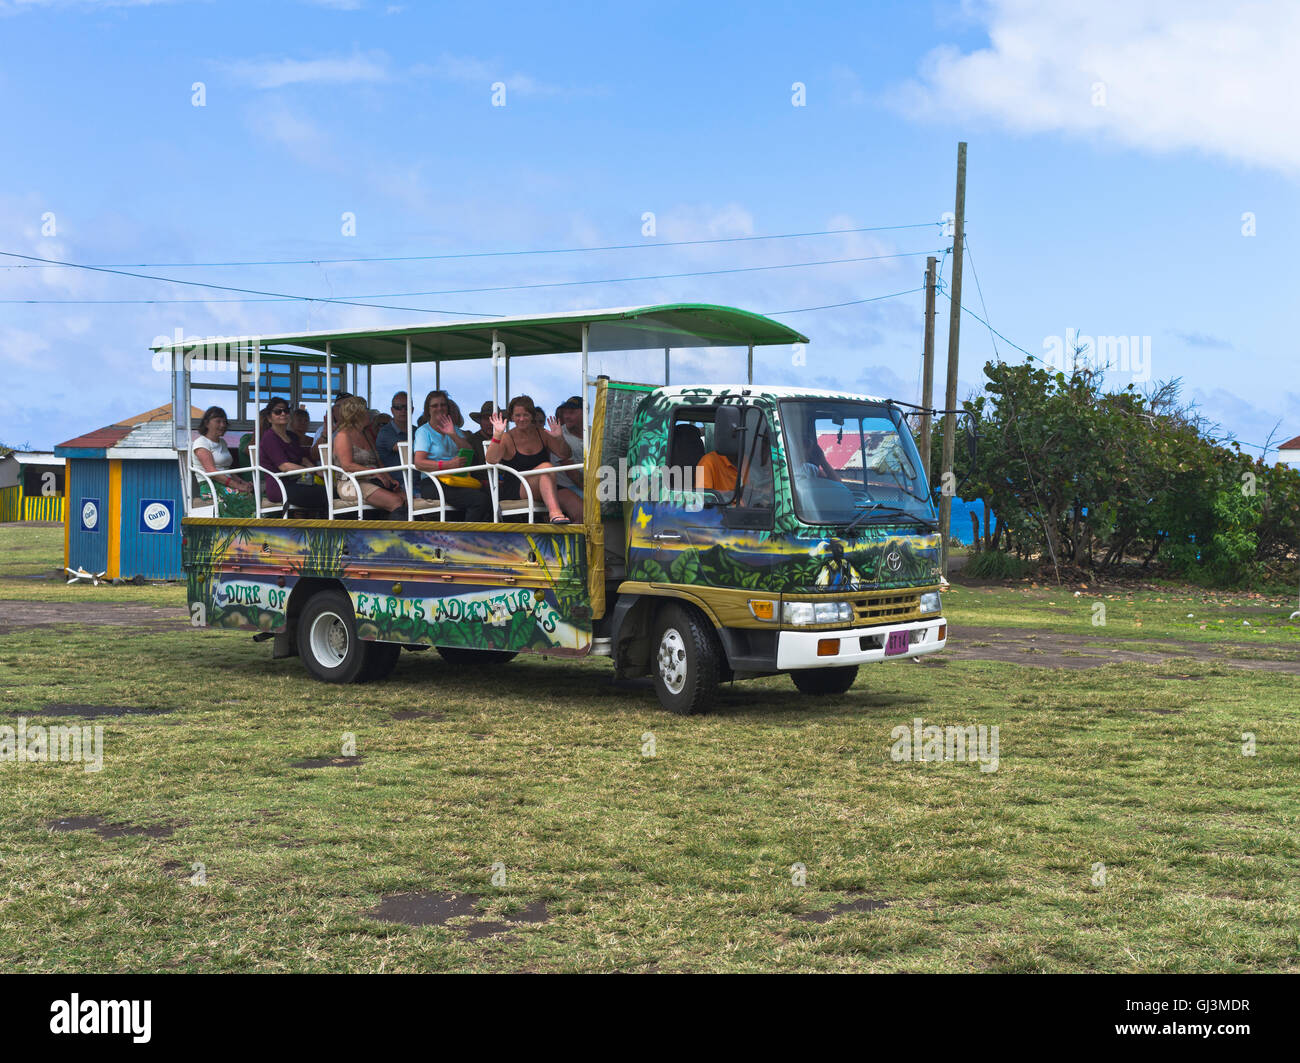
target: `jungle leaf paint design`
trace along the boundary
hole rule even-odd
[[[586,552],[577,533],[472,532],[441,525],[418,529],[304,528],[271,521],[248,525],[186,524],[184,554],[190,603],[202,603],[206,626],[277,632],[285,629],[288,598],[299,577],[342,579],[353,598],[361,637],[406,643],[568,654],[588,653],[591,642],[591,622],[586,617]],[[443,582],[444,577],[462,572],[471,582]],[[375,569],[384,570],[387,578],[370,578]]]
[[[911,525],[871,524],[856,529],[846,538],[836,526],[809,526],[800,522],[789,504],[777,505],[771,530],[725,529],[718,506],[693,514],[669,502],[655,506],[654,532],[677,532],[682,538],[675,543],[647,541],[649,508],[643,503],[625,504],[625,519],[632,535],[627,560],[628,579],[659,583],[700,583],[719,587],[763,589],[774,592],[823,592],[840,587],[848,589],[889,589],[932,584],[939,579],[939,533],[921,533]],[[701,386],[667,394],[654,393],[646,398],[629,444],[628,475],[648,478],[666,465],[672,412],[680,406],[703,405],[742,398],[735,389]],[[772,424],[774,452],[771,468],[776,498],[790,500],[789,469],[784,457],[778,405],[751,394],[745,400],[763,407]],[[884,557],[897,551],[900,565],[896,572],[884,565]]]

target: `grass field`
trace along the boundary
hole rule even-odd
[[[1187,658],[1066,671],[973,660],[867,667],[848,695],[821,700],[800,697],[785,676],[734,686],[708,717],[668,716],[647,686],[612,684],[609,664],[520,658],[500,669],[459,673],[431,653],[404,654],[390,682],[346,689],[310,682],[296,660],[276,661],[246,634],[186,629],[181,587],[77,587],[29,578],[62,563],[59,529],[0,529],[0,596],[12,614],[49,602],[175,606],[175,618],[132,618],[122,624],[0,625],[1,723],[103,725],[103,771],[72,763],[0,762],[0,971],[1296,971],[1300,966],[1300,679]],[[1225,641],[1260,656],[1300,652],[1300,626],[1285,620],[1295,603],[1174,588],[1128,592],[1072,588],[955,588],[948,600],[954,642],[966,625],[1046,628],[1137,643]],[[892,729],[925,724],[999,727],[998,770],[971,763],[894,761]],[[396,894],[468,894],[445,924],[414,926],[367,916]],[[52,704],[147,709],[154,714],[52,717]],[[56,821],[95,816],[105,829],[51,830]],[[1107,603],[1106,627],[1092,626],[1094,600]],[[356,752],[339,766],[294,767]],[[114,824],[156,829],[154,835],[106,829]]]

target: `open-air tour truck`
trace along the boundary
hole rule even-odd
[[[333,683],[383,679],[404,648],[434,648],[453,666],[486,668],[525,653],[564,657],[609,656],[619,677],[651,676],[663,706],[679,714],[706,710],[720,682],[788,672],[805,694],[841,693],[850,687],[860,664],[915,657],[944,649],[947,632],[940,596],[940,537],[926,472],[899,406],[888,400],[814,389],[710,384],[660,386],[588,376],[592,352],[634,351],[639,362],[663,352],[666,378],[673,348],[747,348],[750,381],[755,347],[807,343],[806,338],[778,321],[724,306],[678,304],[359,331],[182,341],[153,348],[173,356],[175,409],[190,410],[189,360],[219,348],[252,362],[241,371],[260,406],[263,357],[325,365],[326,406],[339,368],[405,364],[409,396],[417,364],[466,359],[489,360],[494,407],[500,368],[519,356],[581,353],[584,442],[582,524],[536,523],[531,504],[512,522],[498,495],[501,475],[519,476],[531,501],[533,475],[494,465],[475,467],[490,485],[494,521],[468,524],[437,503],[407,521],[337,517],[332,474],[324,477],[333,519],[300,519],[258,497],[256,518],[226,517],[195,499],[182,523],[183,556],[193,625],[245,629],[273,643],[273,657],[299,656],[312,676]],[[177,421],[177,446],[187,487],[205,476],[190,457],[191,424]],[[701,463],[732,471],[731,484],[699,487]],[[410,498],[418,469],[397,466]]]

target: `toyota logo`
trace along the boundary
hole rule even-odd
[[[885,563],[891,572],[897,573],[900,572],[903,566],[903,558],[900,552],[896,550],[890,550],[885,557]]]

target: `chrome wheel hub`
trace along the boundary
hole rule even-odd
[[[319,663],[328,668],[338,667],[347,655],[349,644],[348,632],[345,622],[337,614],[326,612],[314,618],[310,633],[310,645],[314,656]]]
[[[680,633],[675,629],[670,628],[664,632],[658,649],[657,660],[660,677],[671,694],[679,694],[683,689],[686,682],[687,671],[685,643]]]

